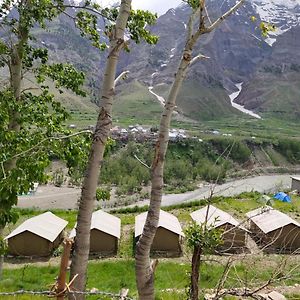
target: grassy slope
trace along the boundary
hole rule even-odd
[[[259,76],[254,79],[247,84],[241,94],[242,100],[251,106],[254,105],[259,113],[261,113],[264,118],[271,118],[284,119],[287,121],[299,119],[300,104],[299,99],[300,90],[299,83],[300,73],[296,72],[289,72],[283,75],[271,73],[261,72]]]
[[[124,84],[117,89],[117,94],[115,98],[115,103],[113,109],[114,119],[124,124],[158,124],[159,119],[162,111],[162,107],[153,95],[149,92],[147,87],[136,81],[133,81],[128,84]]]
[[[190,80],[184,82],[178,96],[177,101],[178,110],[186,116],[199,121],[213,120],[230,116],[241,116],[242,114],[238,111],[236,109],[232,108],[227,94],[223,88],[219,86],[209,87],[201,85],[195,81]],[[155,87],[156,93],[165,97],[167,94],[169,87],[165,85],[159,85]]]

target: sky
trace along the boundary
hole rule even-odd
[[[169,9],[177,6],[183,1],[179,0],[133,0],[133,8],[138,9],[150,10],[150,11],[158,13],[160,15],[164,13]],[[98,0],[97,2],[105,6],[109,4],[110,3],[114,3],[117,1],[115,0]]]

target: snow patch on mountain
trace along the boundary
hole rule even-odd
[[[268,38],[264,41],[271,46],[276,42],[276,37],[287,31],[293,27],[300,24],[300,0],[253,0],[252,3],[253,7],[257,13],[260,17],[262,21],[270,23],[275,25],[277,29],[273,32],[270,32]]]
[[[258,119],[262,119],[261,116],[260,116],[252,111],[247,109],[243,106],[239,104],[234,102],[234,101],[239,95],[241,93],[243,82],[235,84],[238,90],[237,91],[230,94],[229,96],[231,103],[232,107],[233,107],[242,112],[253,117]]]

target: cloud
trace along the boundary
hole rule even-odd
[[[146,9],[152,11],[152,12],[156,12],[160,15],[164,13],[169,9],[177,6],[183,1],[179,0],[143,0],[145,1],[137,0],[133,0],[133,7],[136,8]]]
[[[158,13],[160,15],[164,13],[169,9],[177,6],[183,1],[179,0],[133,0],[132,2],[135,9],[140,8],[138,9],[150,10],[150,11]],[[121,1],[111,0],[97,0],[98,3],[104,6],[108,6],[108,5]]]

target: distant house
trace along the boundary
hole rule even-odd
[[[216,249],[220,252],[225,252],[232,253],[239,252],[243,251],[247,249],[247,229],[240,225],[240,223],[229,214],[219,209],[212,205],[209,205],[191,213],[191,217],[196,223],[201,224],[205,223],[207,220],[207,226],[219,229],[223,232],[222,234],[223,244]]]
[[[104,256],[115,255],[118,249],[118,244],[121,234],[121,220],[118,218],[101,210],[98,210],[92,214],[91,226],[90,233],[90,253],[96,253]],[[70,234],[70,238],[76,238],[76,231],[74,227]]]
[[[122,128],[120,132],[122,134],[127,134],[129,132],[124,128]]]
[[[182,238],[184,235],[180,224],[176,216],[173,215],[162,210],[160,210],[160,213],[158,227],[151,248],[151,252],[156,255],[167,256],[180,256],[182,252],[181,245]],[[137,242],[142,233],[145,223],[147,215],[147,212],[141,214],[136,216],[135,221],[135,242]]]
[[[253,234],[256,241],[267,250],[283,252],[288,252],[293,251],[300,250],[300,224],[287,215],[283,213],[268,206],[265,206],[251,211],[246,214],[250,221],[250,229]]]
[[[58,247],[62,240],[64,235],[64,230],[68,223],[68,222],[56,216],[50,212],[47,212],[29,219],[24,222],[8,235],[5,239],[8,243],[8,253],[12,255],[25,256],[37,256],[41,257],[50,255],[54,249]]]
[[[292,176],[291,177],[292,181],[291,185],[291,189],[292,191],[297,190],[299,193],[300,191],[300,177]]]

